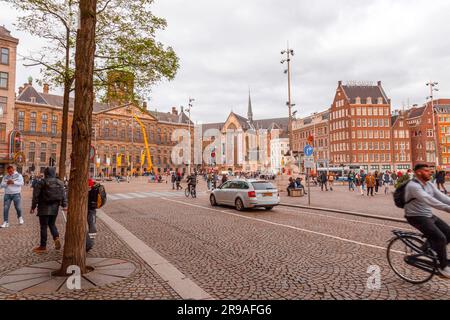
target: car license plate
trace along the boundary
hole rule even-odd
[[[263,196],[265,197],[269,197],[273,196],[273,193],[264,193]]]

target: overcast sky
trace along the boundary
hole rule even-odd
[[[428,93],[425,83],[431,80],[440,82],[438,97],[450,97],[450,51],[448,14],[450,10],[450,0],[373,0],[369,1],[351,0],[317,0],[311,1],[277,0],[229,0],[225,1],[209,0],[156,0],[153,11],[156,15],[167,19],[168,28],[157,36],[160,41],[173,47],[180,58],[180,68],[175,80],[158,84],[148,96],[150,108],[166,112],[174,106],[187,105],[189,96],[196,99],[192,113],[193,120],[199,122],[215,122],[224,121],[231,110],[245,116],[247,111],[248,91],[251,90],[254,119],[287,116],[287,78],[283,71],[285,67],[279,63],[282,58],[280,51],[287,47],[287,40],[295,52],[292,62],[292,96],[300,117],[329,108],[339,80],[381,81],[395,108],[400,108],[409,100],[411,104],[423,104]],[[18,14],[1,3],[1,22],[20,40],[19,53],[25,54],[40,47],[41,41],[15,30],[13,24]],[[24,68],[20,62],[18,66],[17,86],[25,82],[28,76],[39,77],[39,69]]]

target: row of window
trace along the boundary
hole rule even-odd
[[[391,150],[391,146],[390,142],[359,142],[357,143],[352,143],[352,149],[350,149],[350,143],[346,143],[332,144],[331,147],[331,151],[333,152],[352,151],[361,150],[359,151],[366,150],[372,151],[385,150]]]
[[[18,114],[18,119],[21,120],[25,120],[25,112],[23,111],[19,111]],[[43,121],[47,121],[48,119],[48,114],[46,113],[42,113],[41,116],[41,120]],[[37,119],[37,113],[35,112],[31,112],[30,114],[30,118],[33,120]],[[58,117],[56,114],[52,114],[51,116],[52,118],[52,122],[58,122]]]
[[[363,119],[365,118],[361,119],[351,120],[351,128],[360,127],[390,127],[390,123],[389,119]],[[332,131],[349,128],[350,121],[346,120],[346,121],[342,120],[340,121],[332,122],[331,125],[331,131]]]
[[[352,131],[352,139],[390,139],[391,135],[389,130],[355,130],[357,131]],[[342,132],[337,132],[330,135],[330,141],[333,142],[337,141],[348,140],[349,138],[349,133],[348,131],[344,132],[340,131]]]
[[[363,154],[353,155],[352,157],[353,163],[359,162],[361,163],[366,162],[364,163],[372,162],[370,163],[375,163],[390,162],[391,160],[391,155],[389,154],[382,154],[374,153],[369,154],[365,153],[367,154]],[[332,160],[336,163],[341,163],[350,162],[350,155],[346,155],[340,154],[342,155],[334,155]]]
[[[390,115],[388,107],[353,107],[349,109],[348,109],[343,109],[335,111],[330,114],[330,120],[334,120],[344,118],[349,116],[349,111],[350,109],[350,115],[353,116],[388,116]]]
[[[314,128],[313,130],[306,131],[303,131],[299,133],[295,133],[294,135],[294,139],[306,139],[311,136],[316,136],[327,135],[327,133],[328,131],[326,127],[320,127],[322,128],[317,128],[314,132]]]
[[[30,125],[27,131],[32,132],[38,132],[37,127],[36,121],[30,121]],[[57,133],[57,125],[56,123],[52,123],[50,127],[50,132],[52,135],[56,135]],[[39,132],[44,133],[48,133],[48,124],[46,123],[42,123]],[[18,130],[21,131],[25,131],[25,127],[24,120],[18,120]]]

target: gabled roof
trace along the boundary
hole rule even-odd
[[[274,118],[268,119],[256,120],[252,123],[254,123],[255,129],[268,129],[275,124],[282,130],[288,130],[289,119],[287,117],[285,118]]]
[[[63,106],[63,96],[54,95],[52,94],[40,93],[31,85],[27,85],[23,90],[21,94],[16,98],[16,101],[25,103],[34,104],[45,105],[53,107],[62,108]],[[98,102],[94,102],[93,110],[95,113],[114,108],[115,106],[103,103]],[[74,98],[70,96],[69,101],[69,110],[73,111],[74,105]],[[32,102],[32,98],[35,98],[35,102]]]
[[[372,102],[375,104],[378,98],[383,98],[383,104],[389,104],[388,100],[380,83],[379,85],[375,86],[357,86],[343,85],[341,86],[344,91],[346,95],[350,100],[350,104],[355,104],[357,98],[360,98],[363,105],[369,97],[372,98]]]
[[[0,38],[2,38],[13,42],[18,43],[19,40],[16,38],[12,37],[10,31],[7,29],[6,29],[4,25],[2,26],[0,26]]]
[[[173,114],[169,112],[165,113],[163,112],[159,112],[155,110],[156,111],[149,111],[149,113],[155,117],[158,121],[173,123],[183,124],[187,124],[190,122],[191,125],[193,125],[193,122],[189,120],[188,116],[183,112],[177,115],[178,114]]]
[[[232,113],[231,111],[230,116],[233,115],[236,117],[239,123],[243,129],[244,130],[250,129],[251,127],[251,126],[248,119],[233,112]]]
[[[40,104],[45,105],[49,105],[49,104],[43,97],[40,93],[39,94],[32,85],[27,85],[21,93],[17,98],[16,100],[21,102],[32,103]],[[35,101],[33,103],[32,100],[34,97]]]
[[[61,108],[62,110],[63,104],[63,96],[56,95],[44,93],[40,93],[31,85],[27,85],[23,90],[16,100],[17,102],[21,102],[29,104],[33,104],[44,105],[52,107]],[[175,115],[171,113],[167,113],[147,110],[151,115],[160,121],[181,124],[187,124],[189,120],[187,115],[183,111],[180,115]],[[118,108],[120,108],[129,104],[122,105],[106,104],[107,103],[94,102],[93,109],[93,113],[100,113],[109,111]],[[74,98],[70,96],[69,101],[69,110],[73,112],[74,106]],[[32,103],[31,98],[35,97],[36,101]],[[191,123],[192,126],[192,120]]]
[[[412,119],[415,118],[422,116],[426,108],[426,106],[422,106],[424,107],[416,108],[411,108],[413,109],[409,110],[408,119]]]

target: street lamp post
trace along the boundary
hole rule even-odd
[[[189,138],[189,142],[191,145],[192,147],[191,132],[191,125],[190,127],[191,121],[191,110],[193,106],[193,101],[194,103],[195,99],[189,97],[188,107],[186,110],[188,113],[188,126]],[[192,154],[189,155],[188,166],[188,170],[189,176],[191,173],[191,160]]]
[[[430,81],[430,82],[426,84],[430,89],[430,96],[426,98],[431,99],[432,115],[432,119],[433,131],[435,146],[435,155],[436,171],[440,164],[439,162],[438,147],[438,140],[437,138],[438,134],[436,124],[435,114],[434,103],[434,92],[440,91],[439,90],[439,89],[435,87],[438,85],[438,82],[434,82]]]
[[[294,50],[289,48],[289,44],[288,43],[287,50],[280,51],[282,55],[286,55],[286,58],[281,61],[281,64],[287,63],[287,70],[283,71],[287,74],[288,78],[288,99],[287,103],[289,115],[288,123],[289,137],[289,146],[290,152],[291,154],[292,146],[292,108],[294,105],[292,104],[291,97],[291,58],[294,54]]]

